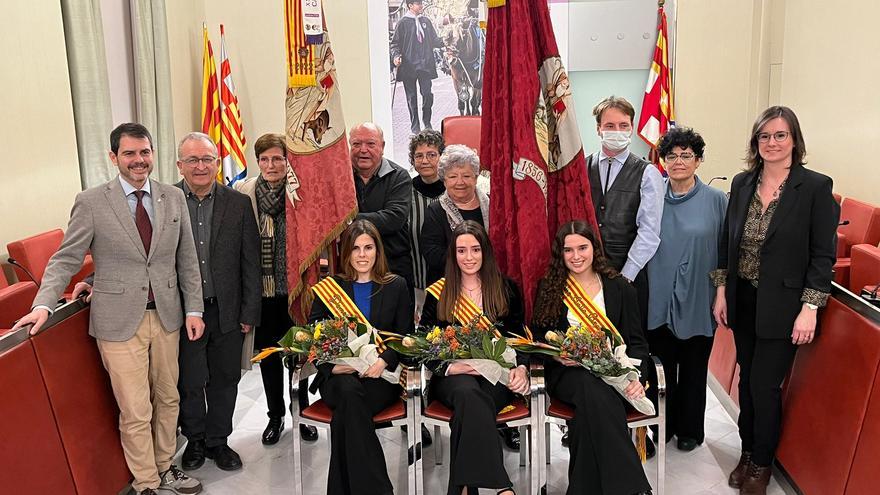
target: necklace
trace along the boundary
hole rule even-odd
[[[470,207],[477,205],[478,203],[476,193],[471,199],[465,202],[460,202],[453,200],[453,202],[457,208],[462,209],[474,209]]]
[[[788,178],[788,174],[786,174],[785,178],[780,182],[779,186],[774,189],[772,195],[773,200],[778,200],[779,196],[783,190]],[[763,170],[759,177],[758,182],[759,180],[759,185],[764,182],[764,175]]]

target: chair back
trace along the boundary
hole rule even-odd
[[[473,148],[479,156],[481,133],[481,116],[451,116],[443,119],[441,126],[441,132],[444,138],[445,145],[456,144],[461,144]]]

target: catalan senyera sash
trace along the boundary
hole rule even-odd
[[[491,328],[493,324],[477,305],[469,298],[463,294],[460,294],[457,304],[455,306],[453,313],[454,318],[461,324],[466,324],[478,317],[478,326],[484,330]],[[442,278],[427,288],[426,291],[433,296],[439,301],[445,285],[445,278]],[[496,328],[493,333],[496,338],[500,338],[501,334]]]
[[[331,277],[326,277],[311,288],[315,294],[325,305],[330,311],[335,318],[345,318],[354,317],[358,322],[363,324],[372,329],[372,325],[362,313],[354,302],[336,281]],[[386,347],[378,332],[374,332],[374,340],[378,348],[380,353],[384,351]]]
[[[569,274],[564,292],[563,299],[566,306],[575,316],[581,323],[597,332],[601,332],[603,328],[609,329],[618,338],[623,341],[622,337],[614,325],[607,317],[605,313],[598,308],[577,281]]]

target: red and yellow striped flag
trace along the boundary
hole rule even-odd
[[[651,147],[653,161],[662,174],[666,173],[657,156],[656,149],[660,139],[674,123],[674,112],[672,82],[672,75],[668,61],[668,47],[667,20],[662,4],[658,11],[659,24],[657,42],[647,83],[638,128],[638,135]]]
[[[308,36],[306,32],[301,0],[285,0],[285,21],[288,87],[293,88],[316,85],[315,64],[315,49],[321,43],[309,43]]]
[[[221,99],[221,129],[220,156],[223,164],[218,172],[218,181],[230,186],[238,180],[245,178],[247,174],[245,152],[246,144],[240,112],[231,73],[230,64],[225,45],[225,36],[224,27],[221,23],[220,27],[221,35]]]
[[[206,25],[203,24],[203,78],[201,100],[201,130],[210,137],[219,147],[220,139],[220,111],[217,75],[213,52]]]

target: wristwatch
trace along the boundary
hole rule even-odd
[[[818,310],[819,306],[811,303],[804,303],[805,306],[809,309],[814,311]]]

